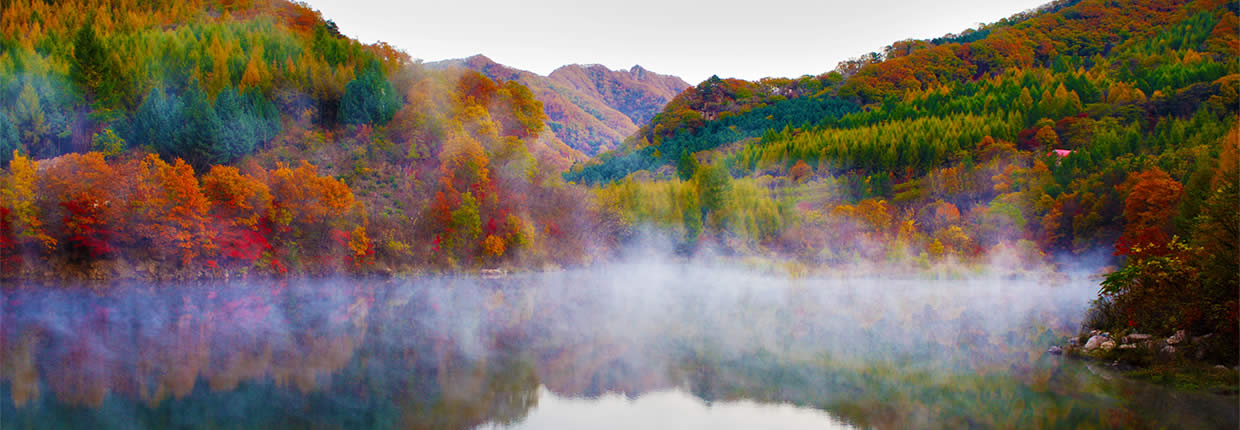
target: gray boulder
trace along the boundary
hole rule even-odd
[[[1099,334],[1091,337],[1086,343],[1083,348],[1086,351],[1092,351],[1101,347],[1103,343],[1109,341],[1109,339]]]

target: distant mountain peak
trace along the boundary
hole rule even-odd
[[[627,70],[623,69],[613,70],[602,64],[572,64],[561,66],[546,76],[502,65],[481,54],[465,58],[428,63],[431,68],[458,67],[476,71],[496,80],[516,80],[530,88],[538,99],[544,103],[544,109],[557,136],[572,148],[590,154],[613,148],[647,122],[675,96],[691,86],[678,77],[651,72],[637,65]]]
[[[462,59],[464,63],[471,66],[478,65],[489,66],[499,64],[494,61],[488,57],[482,54],[475,54],[475,55]]]

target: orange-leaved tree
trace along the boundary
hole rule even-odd
[[[7,175],[0,176],[0,233],[0,265],[16,264],[22,261],[21,256],[32,251],[52,251],[58,242],[47,233],[39,209],[36,205],[36,186],[38,163],[14,151]]]
[[[1184,193],[1183,186],[1160,168],[1155,167],[1129,176],[1131,188],[1125,201],[1123,214],[1126,221],[1124,233],[1116,244],[1116,252],[1120,255],[1159,253],[1164,252],[1163,245],[1167,244],[1173,226],[1172,220],[1177,211],[1179,202]]]
[[[332,177],[319,175],[317,167],[304,161],[295,169],[282,164],[269,173],[269,187],[272,198],[270,217],[274,228],[272,241],[277,250],[296,261],[310,261],[330,256],[333,245],[329,232],[336,228],[345,227],[345,217],[355,205],[354,195],[347,185]],[[278,271],[282,268],[277,261],[273,261]]]
[[[107,256],[113,252],[116,244],[125,241],[123,217],[126,205],[120,192],[124,179],[112,166],[108,165],[102,153],[93,152],[85,154],[73,153],[40,162],[36,183],[38,208],[57,242],[62,244],[72,259],[94,259]]]
[[[788,174],[791,179],[795,182],[800,182],[808,178],[813,175],[813,169],[803,160],[797,160],[797,162],[789,169]]]
[[[208,227],[207,213],[209,204],[200,187],[192,167],[178,157],[173,164],[168,164],[154,154],[150,154],[137,165],[133,196],[130,200],[130,228],[139,247],[147,250],[158,259],[173,258],[187,265],[203,252],[210,252],[215,248],[212,231]]]
[[[256,178],[242,174],[236,167],[216,165],[202,179],[202,190],[210,203],[209,214],[213,219],[213,225],[222,261],[225,265],[238,267],[251,265],[272,249],[268,239],[271,233],[270,221],[267,217],[272,204],[272,197],[267,185]]]

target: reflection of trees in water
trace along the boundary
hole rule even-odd
[[[17,414],[20,422],[100,427],[123,409],[125,419],[162,427],[179,415],[255,428],[302,427],[309,424],[355,428],[471,428],[491,421],[517,423],[537,404],[539,381],[532,357],[521,349],[531,309],[518,293],[480,295],[450,288],[380,288],[332,284],[283,287],[278,285],[189,287],[154,291],[142,288],[117,288],[97,295],[87,290],[71,291],[19,290],[6,293],[24,305],[4,307],[0,339],[0,379],[8,389],[0,393],[0,412]]]
[[[181,296],[181,303],[167,303],[167,306],[152,306],[146,324],[139,324],[134,330],[133,357],[122,356],[108,357],[119,369],[123,369],[126,361],[136,358],[135,368],[132,374],[138,395],[147,405],[157,405],[169,397],[184,398],[192,392],[199,376],[206,366],[211,350],[209,334],[215,328],[199,305],[203,303],[199,297]],[[128,349],[123,337],[117,341],[121,346],[113,349]],[[117,327],[118,331],[127,328],[124,323],[108,324]],[[123,378],[124,372],[118,370],[117,375]],[[81,368],[89,368],[91,364],[83,364]]]
[[[459,356],[444,361],[434,368],[419,368],[415,366],[409,370],[420,376],[410,381],[409,390],[397,401],[401,414],[401,427],[419,429],[457,429],[472,428],[488,422],[512,424],[521,421],[538,402],[537,390],[539,382],[531,361],[514,354],[478,360],[469,360]]]
[[[0,381],[11,381],[10,388],[10,395],[16,407],[22,407],[28,402],[40,396],[39,381],[39,374],[35,357],[36,350],[40,337],[35,331],[26,331],[17,339],[12,339],[15,342],[2,342],[6,340],[10,340],[11,336],[0,336]]]
[[[534,369],[534,362],[524,349],[529,308],[518,290],[480,289],[473,285],[458,285],[449,282],[423,287],[385,289],[378,296],[369,341],[357,354],[382,365],[382,373],[362,377],[374,390],[389,395],[398,414],[399,427],[418,429],[445,429],[472,428],[488,422],[518,423],[537,403],[538,376]]]
[[[99,294],[37,290],[6,292],[6,303],[0,334],[0,412],[23,423],[71,423],[88,427],[119,411],[131,414],[112,419],[165,427],[211,421],[249,428],[293,428],[306,427],[450,429],[520,422],[537,404],[540,384],[563,397],[594,397],[611,391],[633,397],[656,390],[681,388],[707,401],[746,399],[823,408],[855,424],[888,428],[936,426],[1035,427],[1071,424],[1122,425],[1135,414],[1123,394],[1108,393],[1101,381],[1041,356],[1064,313],[1051,306],[1030,312],[1031,323],[994,325],[976,311],[916,299],[886,304],[897,310],[878,313],[872,298],[806,289],[780,289],[763,295],[725,290],[646,297],[647,292],[600,291],[588,281],[569,276],[551,283],[541,279],[495,281],[437,280],[406,284],[316,282],[305,285],[210,286],[164,290],[122,289]]]
[[[305,298],[314,308],[276,314],[271,311],[272,303],[283,299],[267,287],[234,289],[213,286],[163,290],[156,294],[135,289],[119,289],[94,297],[90,291],[55,292],[23,291],[12,293],[30,304],[6,308],[4,334],[0,341],[6,370],[0,375],[10,383],[14,404],[21,407],[45,386],[61,403],[98,408],[110,394],[135,399],[153,408],[169,398],[184,398],[193,393],[201,377],[215,391],[235,389],[243,381],[267,379],[281,386],[293,386],[310,393],[332,373],[346,366],[365,335],[369,301],[354,288],[343,288]],[[281,326],[310,325],[314,329],[291,334]]]

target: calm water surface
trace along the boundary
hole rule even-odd
[[[1088,366],[1042,353],[1059,337],[1075,331],[1096,285],[1088,280],[794,280],[765,277],[727,268],[695,268],[657,264],[627,264],[592,270],[491,279],[445,278],[405,281],[326,280],[186,285],[6,286],[0,298],[0,428],[413,428],[422,429],[515,428],[814,428],[1107,427],[1238,428],[1237,398],[1169,391],[1117,377],[1098,364]]]

